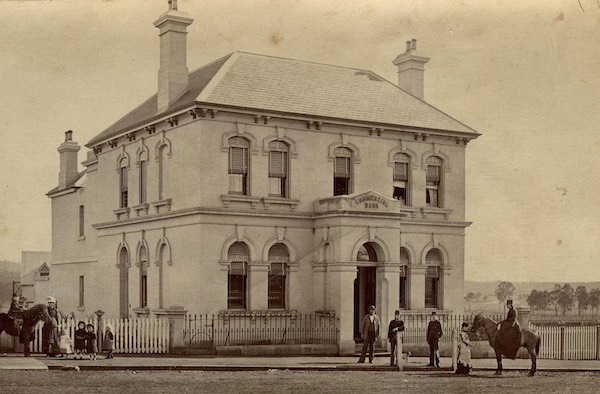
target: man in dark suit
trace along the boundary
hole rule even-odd
[[[391,345],[391,352],[390,365],[395,366],[399,365],[399,359],[401,359],[402,355],[398,354],[398,333],[404,331],[404,322],[400,318],[400,311],[396,309],[394,319],[390,321],[388,332],[388,339]]]
[[[373,362],[374,345],[374,341],[379,337],[380,325],[380,321],[379,316],[375,315],[376,307],[373,305],[370,306],[369,314],[365,315],[362,321],[361,328],[361,336],[363,340],[363,346],[361,354],[358,363],[364,363],[366,354],[368,347],[369,353],[369,363]]]
[[[437,319],[435,310],[432,314],[432,318],[428,325],[427,334],[427,343],[429,344],[430,352],[430,360],[428,366],[434,366],[439,367],[439,355],[438,351],[439,347],[439,338],[443,335],[442,330],[441,323]]]

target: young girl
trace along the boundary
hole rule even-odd
[[[68,357],[68,355],[73,353],[72,339],[70,337],[65,329],[60,330],[59,341],[59,354],[63,357]]]
[[[78,328],[75,332],[75,358],[79,357],[81,360],[86,349],[86,335],[87,337],[86,325],[84,321],[78,321]]]
[[[97,337],[94,331],[94,327],[92,324],[88,323],[86,327],[87,328],[86,341],[86,350],[88,355],[89,353],[89,358],[95,360],[96,360],[96,354],[98,351],[98,349],[96,341]]]
[[[112,327],[111,324],[106,324],[102,349],[105,352],[107,352],[106,357],[108,359],[112,359],[113,357],[114,341],[114,335],[112,331]]]
[[[471,360],[470,341],[468,331],[468,323],[464,322],[462,326],[461,332],[459,334],[458,351],[457,368],[455,372],[457,374],[469,374],[471,367]]]

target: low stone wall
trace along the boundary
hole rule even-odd
[[[324,345],[300,344],[298,345],[268,345],[246,346],[216,346],[216,354],[223,356],[335,356],[339,354],[338,345]]]

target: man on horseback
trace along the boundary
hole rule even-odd
[[[513,306],[513,301],[509,299],[506,302],[508,309],[507,318],[498,324],[498,334],[496,338],[498,346],[501,350],[503,354],[512,359],[515,359],[521,344],[521,328],[517,320],[518,315],[516,310]]]
[[[12,318],[14,323],[15,330],[19,331],[22,326],[23,322],[23,309],[19,303],[20,298],[17,294],[13,294],[10,308],[8,312],[8,316]]]

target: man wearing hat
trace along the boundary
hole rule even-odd
[[[50,357],[54,357],[58,353],[59,337],[58,327],[59,313],[56,307],[56,299],[49,295],[46,300],[48,308],[48,313],[52,320],[48,323],[44,323],[42,330],[42,346],[43,352],[47,354]]]
[[[426,339],[430,349],[430,360],[428,366],[434,366],[439,367],[439,339],[443,334],[441,324],[437,319],[436,313],[434,310],[431,315],[431,320],[428,325],[427,331],[427,335]]]
[[[507,318],[498,324],[498,331],[496,341],[502,353],[507,357],[514,359],[520,347],[521,333],[520,326],[517,320],[518,315],[516,310],[513,306],[513,301],[509,298],[506,303],[508,309]]]
[[[376,308],[374,305],[371,305],[369,309],[369,314],[365,315],[362,321],[360,333],[363,340],[363,346],[361,354],[358,363],[364,363],[366,354],[368,347],[369,353],[369,363],[373,363],[374,345],[374,341],[379,337],[380,325],[380,321],[379,317],[375,314]]]

